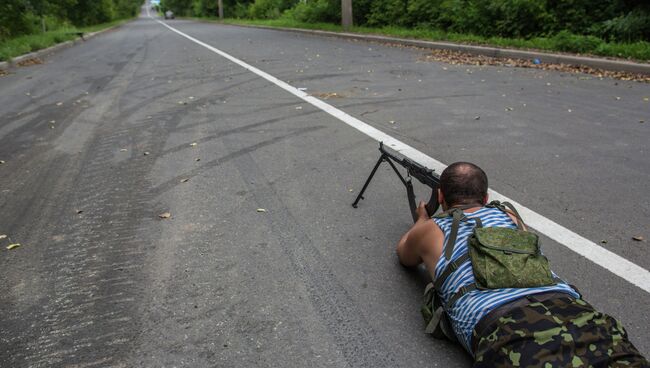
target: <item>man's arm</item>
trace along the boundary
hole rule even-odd
[[[416,266],[424,261],[430,272],[433,272],[436,264],[442,252],[442,247],[444,240],[444,235],[440,229],[427,215],[424,202],[421,202],[418,208],[418,221],[401,238],[397,246],[397,253],[400,263],[405,266],[410,267]]]

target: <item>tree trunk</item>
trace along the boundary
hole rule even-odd
[[[352,11],[352,0],[341,0],[342,20],[342,25],[344,30],[347,31],[351,28],[353,24]]]

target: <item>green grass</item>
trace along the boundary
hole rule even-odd
[[[644,61],[650,61],[650,42],[641,41],[633,43],[618,43],[608,42],[589,36],[572,35],[567,33],[563,33],[552,37],[540,37],[528,39],[519,39],[496,37],[484,37],[473,35],[444,32],[439,30],[419,28],[413,29],[390,26],[381,28],[363,27],[354,27],[348,32],[363,34],[372,34],[433,41],[446,41],[465,44],[557,52],[567,52]],[[222,22],[226,24],[253,25],[320,30],[339,32],[344,31],[340,25],[325,23],[309,23],[299,22],[289,18],[282,17],[278,19],[263,20],[245,19],[226,19]],[[215,18],[199,18],[203,20],[219,21]]]
[[[77,32],[90,33],[125,23],[131,19],[124,19],[82,28],[66,27],[43,33],[21,36],[0,42],[0,61],[7,61],[15,57],[52,46],[59,43],[78,38]]]

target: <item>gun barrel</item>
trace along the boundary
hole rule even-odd
[[[381,141],[379,149],[382,154],[385,155],[395,162],[407,169],[408,174],[424,184],[430,187],[434,190],[438,188],[440,180],[438,176],[433,169],[430,169],[411,160],[405,157],[400,157],[390,152],[385,148]]]

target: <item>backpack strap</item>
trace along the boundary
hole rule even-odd
[[[447,278],[466,261],[470,260],[469,251],[454,261],[449,263],[447,267],[436,281],[435,284],[436,290],[441,290],[442,285]],[[447,304],[447,309],[450,309],[458,299],[459,299],[464,295],[469,292],[477,289],[477,285],[475,283],[462,287],[452,295]],[[474,220],[476,224],[475,228],[483,228],[482,220],[478,217],[465,217],[466,220]]]
[[[445,253],[445,257],[449,260],[452,256],[455,243],[457,238],[460,222],[467,219],[463,211],[477,206],[474,204],[471,205],[466,205],[454,207],[434,216],[436,218],[443,218],[451,216],[453,218],[450,233],[444,248]]]
[[[452,208],[442,213],[435,216],[436,218],[453,217],[450,233],[444,248],[445,255],[446,259],[450,260],[452,256],[458,233],[461,221],[474,220],[478,228],[484,227],[479,217],[467,217],[463,211],[470,208],[475,207],[475,205],[465,205]],[[470,259],[469,253],[464,254],[454,261],[450,262],[439,277],[435,278],[434,285],[436,291],[441,290],[442,285],[448,277],[462,265],[462,264]]]
[[[464,263],[470,260],[470,253],[465,253],[455,260],[450,262],[442,273],[433,282],[428,284],[425,290],[425,297],[428,293],[432,297],[431,304],[433,314],[426,327],[425,332],[431,334],[435,337],[439,338],[446,336],[449,340],[453,341],[457,340],[454,332],[449,322],[446,310],[449,310],[457,300],[468,292],[478,288],[475,284],[462,287],[452,296],[446,306],[443,306],[437,294],[441,289],[443,284],[450,275],[454,272]],[[484,227],[479,217],[469,218],[464,214],[464,210],[477,206],[475,205],[466,205],[452,208],[432,217],[437,218],[443,218],[451,216],[453,218],[450,233],[444,248],[445,256],[447,260],[451,259],[456,241],[461,221],[475,220],[476,227]]]
[[[469,285],[461,287],[459,290],[455,292],[449,300],[446,307],[448,310],[452,308],[456,301],[458,300],[464,295],[471,291],[476,290],[478,289],[477,285],[474,283]]]
[[[454,272],[464,263],[470,259],[469,253],[466,253],[454,261],[449,263],[445,269],[440,275],[440,276],[436,278],[434,282],[434,286],[436,290],[441,290],[443,284],[448,277]]]
[[[496,208],[507,214],[512,214],[517,220],[517,226],[519,230],[525,231],[525,226],[524,222],[522,218],[516,209],[511,203],[507,202],[501,202],[496,200],[489,203],[486,207]]]
[[[453,252],[458,233],[460,222],[465,216],[462,209],[455,209],[451,214],[453,218],[452,223],[450,234],[447,240],[445,247],[445,256],[448,260],[451,259]]]

